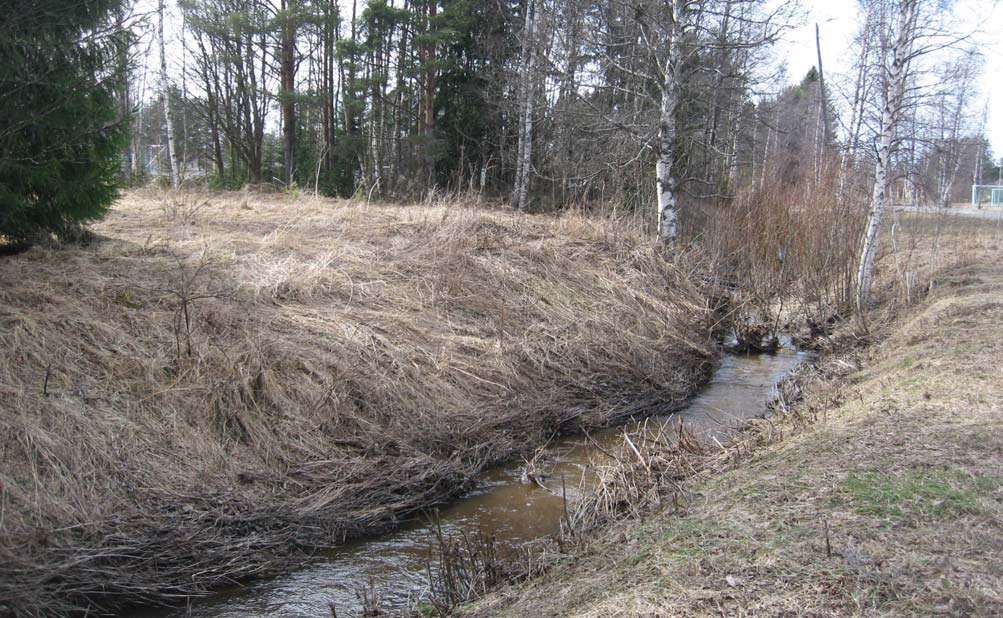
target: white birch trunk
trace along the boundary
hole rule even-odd
[[[661,96],[659,126],[656,147],[656,177],[658,236],[663,243],[674,243],[678,238],[678,183],[674,157],[677,139],[676,113],[680,102],[680,93],[679,72],[681,65],[681,38],[684,27],[685,12],[684,10],[685,0],[672,0],[670,11],[671,23],[668,30],[668,57],[664,65],[664,76],[661,88]]]
[[[884,101],[875,168],[875,176],[868,221],[861,252],[857,281],[857,307],[860,312],[866,307],[873,278],[873,267],[876,250],[876,242],[887,200],[888,171],[895,130],[902,113],[912,47],[913,43],[917,0],[900,0],[899,12],[891,55],[886,61],[886,84],[884,88]]]
[[[177,189],[179,185],[178,172],[175,160],[175,148],[173,128],[171,117],[167,72],[164,30],[164,0],[159,0],[158,9],[158,35],[160,50],[160,68],[161,86],[166,127],[167,131],[168,153],[172,188]]]
[[[534,35],[535,25],[534,2],[530,0],[527,9],[521,64],[520,122],[517,155],[516,181],[514,189],[513,201],[516,208],[524,212],[528,206],[528,193],[531,175],[532,157],[532,137],[533,75],[535,64]]]

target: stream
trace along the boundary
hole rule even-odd
[[[335,602],[340,616],[357,616],[361,611],[358,589],[373,585],[386,609],[403,608],[413,605],[427,587],[427,567],[433,532],[426,519],[416,519],[389,533],[357,540],[324,552],[309,564],[292,572],[206,597],[192,600],[189,607],[169,610],[145,610],[132,614],[138,618],[181,618],[188,616],[203,618],[321,618],[330,615],[329,602]],[[568,498],[572,499],[596,451],[595,444],[582,435],[570,435],[553,440],[546,449],[545,463],[547,491],[522,479],[524,462],[518,458],[484,473],[473,490],[439,510],[439,523],[446,534],[461,532],[494,534],[502,550],[558,533],[565,506],[562,497],[562,479]],[[706,440],[723,439],[736,421],[763,413],[765,404],[774,396],[777,383],[797,364],[810,355],[783,348],[774,355],[726,355],[708,385],[682,410],[646,422],[677,423],[681,418],[691,432]],[[618,448],[624,430],[638,429],[637,422],[592,434],[592,439],[603,447]]]

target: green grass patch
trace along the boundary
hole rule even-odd
[[[976,491],[979,495],[986,495],[986,496],[998,493],[1003,489],[1003,479],[993,476],[982,476],[973,478]]]
[[[663,547],[666,555],[672,559],[686,559],[705,556],[707,552],[703,539],[707,537],[714,524],[699,520],[683,519],[673,523],[672,527],[664,531],[662,538]]]
[[[980,495],[994,492],[1000,479],[974,478],[947,470],[922,471],[909,471],[902,475],[892,475],[875,472],[851,473],[844,482],[844,490],[852,506],[859,514],[899,519],[909,516],[924,518],[942,518],[959,514],[977,512]]]
[[[138,309],[143,307],[143,303],[141,299],[139,299],[134,290],[130,288],[126,288],[115,295],[114,302],[119,305],[132,309]]]

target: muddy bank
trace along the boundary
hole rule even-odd
[[[668,261],[637,233],[614,224],[575,217],[535,218],[459,207],[368,207],[324,200],[288,201],[230,194],[199,197],[133,194],[95,229],[102,240],[87,247],[38,248],[0,260],[0,499],[3,515],[0,548],[0,611],[17,617],[105,611],[133,602],[164,602],[284,568],[320,547],[389,525],[408,513],[459,492],[485,466],[532,447],[581,422],[598,425],[678,407],[709,375],[716,355],[713,308],[706,290],[686,277],[693,267]]]

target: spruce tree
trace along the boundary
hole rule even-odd
[[[128,125],[116,105],[116,94],[126,78],[122,52],[129,35],[114,26],[110,16],[122,6],[122,0],[15,0],[13,8],[0,13],[0,243],[30,240],[43,233],[65,234],[85,222],[102,217],[117,194],[121,149],[127,141]]]

